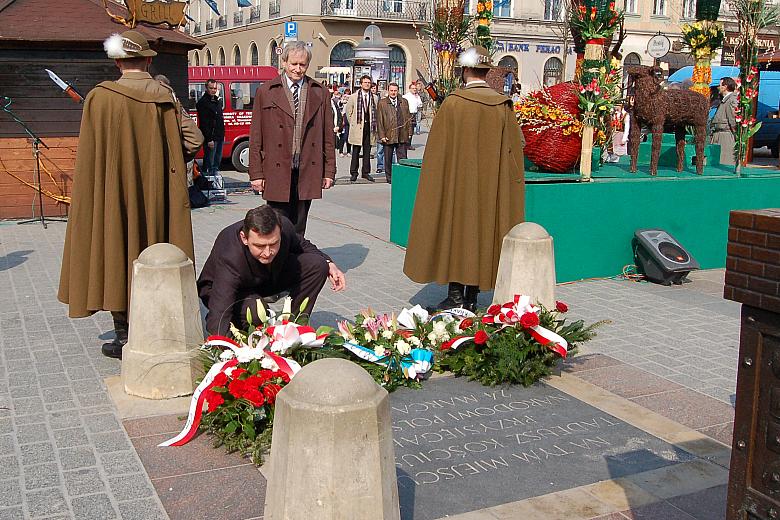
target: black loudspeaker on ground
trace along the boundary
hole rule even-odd
[[[699,264],[685,248],[673,237],[667,232],[661,229],[640,229],[635,231],[632,242],[636,265],[649,281],[664,285],[681,284],[689,272],[700,268]]]

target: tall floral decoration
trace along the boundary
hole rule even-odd
[[[714,54],[723,44],[724,30],[718,22],[705,20],[682,25],[682,38],[695,62],[692,78],[693,85],[690,89],[703,95],[708,98],[710,94],[710,85],[712,78],[711,62]]]
[[[573,35],[576,31],[586,41],[584,58],[579,76],[580,86],[580,104],[584,123],[583,140],[580,163],[580,173],[583,180],[590,180],[591,170],[591,160],[594,136],[602,132],[605,136],[609,135],[609,120],[611,113],[611,108],[620,96],[615,94],[615,80],[619,66],[605,59],[605,49],[611,41],[614,33],[623,20],[624,15],[622,11],[616,9],[614,1],[596,0],[578,0],[570,11],[569,23]]]
[[[776,25],[780,19],[780,6],[770,4],[765,0],[734,0],[732,9],[738,21],[739,31],[736,54],[737,62],[740,68],[740,75],[738,83],[738,105],[736,111],[737,127],[735,137],[735,170],[738,175],[745,160],[750,138],[759,130],[761,123],[756,121],[755,114],[754,101],[758,94],[759,79],[757,38],[760,30],[766,27]]]
[[[490,52],[492,52],[493,42],[490,30],[490,25],[493,18],[493,0],[478,0],[476,7],[476,17],[475,15],[476,25],[474,35],[474,43],[483,46]]]
[[[438,0],[435,6],[433,19],[430,25],[423,29],[423,33],[429,37],[432,43],[433,52],[430,57],[429,67],[437,95],[437,103],[440,104],[446,96],[458,87],[458,80],[455,75],[455,61],[458,55],[463,49],[462,45],[469,40],[471,32],[471,18],[465,11],[465,0]]]

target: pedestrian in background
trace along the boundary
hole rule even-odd
[[[205,144],[204,148],[203,169],[204,175],[211,176],[219,175],[219,168],[221,163],[225,132],[223,108],[224,99],[219,96],[218,83],[213,79],[208,79],[205,83],[206,90],[197,103],[198,125],[203,135]]]
[[[376,173],[380,175],[385,173],[384,156],[384,149],[381,143],[377,139],[377,146],[375,154],[377,159],[377,168]],[[371,92],[376,98],[378,101],[382,99],[382,95],[378,90],[377,83],[372,83]]]
[[[383,148],[384,156],[386,160],[385,168],[387,184],[391,183],[393,160],[394,152],[399,159],[407,159],[406,147],[411,134],[411,124],[412,118],[407,100],[399,95],[399,85],[391,82],[388,86],[388,97],[381,99],[378,104],[377,109],[379,143]]]
[[[350,127],[348,141],[352,146],[352,155],[350,169],[350,181],[355,182],[358,176],[359,160],[362,152],[362,163],[361,176],[371,182],[375,182],[371,174],[371,152],[376,141],[376,105],[378,101],[371,91],[372,82],[370,76],[365,75],[360,78],[360,89],[349,98],[346,109]]]
[[[718,91],[721,97],[721,102],[716,111],[711,122],[711,133],[710,144],[719,144],[721,148],[720,163],[726,165],[735,165],[735,141],[734,132],[736,128],[735,110],[738,104],[737,94],[735,94],[736,86],[736,82],[730,77],[725,77],[720,80]]]
[[[412,141],[412,136],[415,134],[419,134],[419,121],[422,104],[422,100],[417,90],[417,84],[413,82],[409,84],[408,91],[402,96],[407,102],[412,119],[411,126],[411,131],[409,135],[408,145],[408,149],[413,150]]]

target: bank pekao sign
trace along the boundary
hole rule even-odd
[[[107,0],[103,0],[104,7],[109,16],[115,21],[131,28],[135,28],[138,22],[143,22],[155,25],[167,24],[170,28],[177,28],[183,25],[186,21],[185,9],[187,5],[187,2],[161,0],[150,1],[138,0],[123,0],[130,16],[126,18],[111,13],[107,4]]]
[[[515,42],[504,40],[497,40],[495,43],[495,49],[500,52],[519,52],[530,53],[553,54],[562,54],[563,45],[545,44],[534,44],[523,42]],[[575,49],[571,45],[568,50],[568,54],[573,54]]]

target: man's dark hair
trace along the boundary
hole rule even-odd
[[[273,232],[277,227],[281,227],[281,222],[278,214],[270,205],[263,205],[248,211],[245,217],[242,230],[244,235],[248,237],[250,230],[262,235],[267,235]]]
[[[217,83],[215,79],[211,78],[210,78],[206,80],[204,84],[207,86],[211,83],[217,84],[215,83]]]
[[[736,83],[734,79],[730,77],[725,77],[721,79],[721,83],[726,87],[729,92],[734,92],[736,89]]]
[[[395,87],[400,89],[399,85],[397,84],[399,83],[392,82],[388,84],[388,90],[389,88],[389,87],[394,86],[395,86]]]
[[[364,79],[369,79],[371,81],[372,78],[368,75],[363,75],[362,77],[361,75],[359,82],[362,83]],[[373,81],[372,84],[373,86]]]

